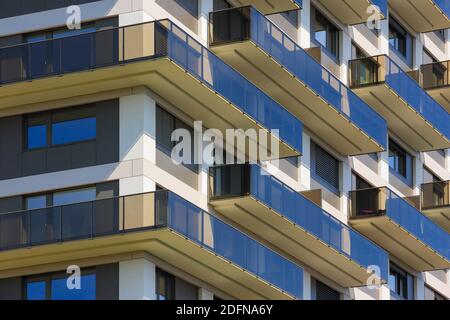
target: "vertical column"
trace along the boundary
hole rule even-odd
[[[309,272],[303,271],[303,300],[312,300],[311,283],[311,276]]]
[[[305,190],[310,190],[311,186],[311,156],[310,151],[311,153],[310,142],[310,136],[304,132],[302,133],[303,137],[303,154],[301,158],[299,159],[301,160],[299,168],[299,172],[300,182],[303,188],[307,189]]]
[[[202,288],[199,288],[198,291],[198,299],[201,300],[214,300],[214,294],[206,289]]]
[[[300,46],[303,48],[310,48],[311,44],[310,45],[311,19],[310,15],[311,9],[311,5],[310,0],[303,0],[302,9],[300,15],[300,27],[299,32]]]
[[[120,108],[119,151],[120,161],[132,161],[133,166],[133,176],[125,179],[121,179],[119,184],[120,188],[120,195],[134,194],[147,192],[155,190],[155,183],[143,175],[143,162],[146,160],[155,163],[156,143],[155,139],[156,125],[156,102],[145,93],[138,93],[133,95],[122,97],[120,99]]]
[[[415,300],[425,300],[425,282],[423,277],[423,273],[419,273],[415,279],[415,283],[416,282],[414,287],[415,293],[414,291]]]
[[[379,294],[378,299],[381,300],[390,300],[390,289],[388,285],[382,285],[379,289]]]
[[[450,171],[450,149],[447,149],[445,152],[446,157],[445,158],[445,166],[448,171]],[[450,43],[449,41],[448,43]],[[449,33],[450,35],[450,32]]]
[[[423,62],[423,38],[424,38],[423,34],[419,33],[415,36],[414,54],[413,65],[413,70],[421,69],[420,68]]]
[[[418,152],[420,153],[416,153],[415,161],[414,166],[414,177],[413,175],[414,182],[413,187],[414,185],[414,195],[420,195],[421,186],[423,182],[423,153]]]
[[[204,40],[205,44],[208,44],[209,14],[213,9],[213,1],[211,0],[199,0],[199,9],[198,32],[201,39]]]
[[[378,39],[378,49],[379,47],[380,54],[384,54],[388,55],[389,53],[389,22],[388,18],[385,19],[380,22],[381,28]]]
[[[378,172],[381,178],[386,181],[387,184],[389,181],[389,157],[388,150],[385,151],[380,153],[379,152],[378,165]],[[386,148],[390,148],[389,147],[388,143]]]
[[[119,300],[156,300],[156,265],[145,259],[134,259],[132,260],[123,261],[119,263]]]
[[[341,31],[342,39],[342,45],[340,55],[341,59],[340,74],[340,78],[343,83],[348,85],[349,72],[347,71],[349,70],[348,63],[352,58],[352,41],[351,36],[347,33],[343,31],[342,33]]]
[[[341,205],[340,203],[341,210],[344,214],[344,216],[348,216],[349,212],[348,206],[349,202],[349,195],[352,188],[352,170],[348,162],[349,157],[348,159],[347,157],[347,161],[343,161],[341,170],[342,172],[342,186],[341,188],[342,192],[341,201]]]

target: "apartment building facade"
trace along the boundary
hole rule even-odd
[[[254,299],[323,300],[450,300],[450,2],[446,0],[346,0],[84,0],[20,1],[1,0],[0,5],[0,299],[35,300],[79,299],[84,300],[173,300]],[[198,121],[206,134],[197,143],[205,146],[213,133],[225,136],[228,129],[256,130],[265,134],[274,153],[259,152],[255,162],[221,164],[213,161],[177,164],[173,160],[173,132],[178,129],[196,138]],[[193,159],[199,148],[190,143],[192,150],[183,150],[183,158]],[[69,287],[74,275],[82,287]],[[243,156],[248,160],[252,150],[244,147]]]

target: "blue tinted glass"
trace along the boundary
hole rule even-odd
[[[27,283],[27,300],[45,300],[46,298],[46,282],[44,281],[41,281],[37,282],[33,282]]]
[[[52,144],[57,145],[75,142],[88,140],[96,138],[96,117],[88,118],[74,120],[55,123],[52,126]]]
[[[28,210],[44,208],[47,206],[47,200],[45,195],[43,195],[41,196],[27,197],[26,200],[26,209]]]
[[[47,127],[46,125],[39,125],[35,126],[32,126],[28,127],[27,132],[27,147],[28,149],[32,149],[44,147],[47,145],[46,139]]]
[[[70,204],[92,201],[96,199],[96,188],[86,188],[84,189],[80,189],[54,193],[53,198],[53,206],[60,206]]]
[[[67,278],[56,279],[52,280],[51,287],[51,300],[96,300],[96,276],[93,274],[90,275],[85,275],[81,276],[81,289],[68,289],[67,284]]]

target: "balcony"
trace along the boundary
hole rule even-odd
[[[439,62],[423,65],[421,69],[422,73],[422,85],[425,90],[427,90],[428,94],[440,104],[450,113],[450,61],[445,61],[443,62]]]
[[[278,13],[292,10],[301,9],[302,5],[302,0],[227,0],[235,6],[253,6],[261,12],[266,15]]]
[[[416,0],[412,1],[398,0],[389,0],[389,5],[395,12],[399,16],[404,20],[417,32],[428,32],[443,29],[450,28],[450,2],[447,0]]]
[[[350,61],[350,76],[351,88],[364,100],[376,110],[387,120],[389,129],[416,151],[427,151],[450,148],[450,114],[426,92],[419,84],[388,57],[384,55]]]
[[[343,155],[355,155],[383,151],[387,142],[387,125],[384,119],[371,108],[305,51],[253,7],[240,7],[210,13],[210,47],[218,56],[231,65],[270,96],[303,121],[306,127],[331,144]]]
[[[221,214],[242,227],[275,246],[284,252],[345,287],[361,286],[366,285],[369,275],[367,268],[372,265],[380,267],[380,273],[377,279],[378,283],[385,282],[388,275],[388,254],[376,245],[333,217],[307,198],[291,189],[256,165],[224,165],[210,168],[210,204]]]
[[[418,271],[429,271],[450,268],[450,235],[421,213],[411,204],[406,200],[400,197],[386,187],[352,191],[350,195],[351,201],[350,224],[357,230],[385,249],[391,254]]]
[[[140,194],[61,206],[5,214],[0,216],[0,269],[6,273],[8,269],[69,260],[88,258],[139,251],[145,251],[173,265],[182,265],[185,271],[239,299],[297,299],[302,297],[302,269],[234,228],[183,199],[171,192],[159,191],[150,193]]]
[[[224,131],[231,128],[274,130],[279,128],[279,139],[273,134],[268,136],[278,140],[281,157],[295,156],[301,154],[301,141],[302,123],[294,116],[178,27],[167,19],[147,23],[95,32],[58,39],[20,45],[0,49],[0,90],[0,109],[29,104],[89,95],[106,94],[124,89],[146,86],[154,92],[182,110],[196,120],[202,120],[205,127],[214,128]]]
[[[421,192],[421,209],[423,213],[437,224],[450,233],[450,181],[439,181],[437,182],[428,183],[422,185]]]
[[[336,16],[339,20],[345,24],[353,25],[362,23],[366,23],[373,14],[373,12],[368,10],[369,5],[373,5],[379,15],[381,19],[385,19],[388,15],[387,14],[387,0],[353,0],[347,1],[325,0],[318,0],[320,3]]]

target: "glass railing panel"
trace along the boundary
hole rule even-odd
[[[217,199],[222,198],[239,197],[249,193],[249,168],[247,165],[238,164],[234,165],[227,165],[211,167],[210,170],[210,175],[212,179],[212,188],[211,197]]]
[[[397,94],[426,119],[437,129],[448,138],[450,138],[450,117],[448,112],[437,102],[413,79],[405,72],[392,60],[386,56],[384,61],[385,61],[386,76],[385,81]]]
[[[302,298],[302,269],[297,266],[293,263],[270,250],[226,223],[207,213],[173,193],[169,193],[168,198],[168,225],[175,230],[184,235],[215,253],[252,272],[267,281],[277,286],[283,290],[299,298]]]
[[[448,18],[450,18],[450,1],[446,0],[434,0],[435,4],[441,9]]]
[[[386,209],[387,215],[417,238],[447,259],[450,260],[450,235],[432,221],[422,214],[413,206],[408,202],[390,190],[386,189],[387,194],[386,199]]]
[[[60,241],[62,240],[61,219],[61,207],[53,207],[49,208],[45,208],[33,210],[29,210],[30,222],[30,240],[32,245],[35,245]]]
[[[381,271],[381,277],[386,280],[387,276],[388,257],[386,252],[370,241],[338,220],[302,195],[285,185],[277,179],[270,175],[257,165],[251,165],[251,195],[271,208],[284,216],[338,251],[352,259],[364,267],[375,265],[379,266]]]
[[[383,189],[377,188],[369,188],[371,189],[366,189],[351,191],[350,195],[351,201],[351,216],[354,218],[362,218],[372,216],[380,215],[385,213],[385,208],[381,206],[379,200],[383,193]]]
[[[379,7],[380,11],[383,15],[385,17],[387,17],[387,9],[388,5],[387,0],[370,0],[370,2],[374,5]]]
[[[425,90],[431,89],[438,88],[450,85],[450,74],[449,70],[450,66],[450,61],[446,61],[442,62],[439,62],[428,64],[422,66],[422,83]]]
[[[61,217],[62,239],[66,240],[86,238],[93,236],[93,202],[86,202],[84,203],[79,203],[67,205],[61,207]]]
[[[353,122],[381,145],[386,147],[387,126],[385,120],[327,70],[316,61],[281,30],[255,9],[251,7],[241,7],[211,13],[211,41],[213,45],[234,41],[239,41],[249,38],[276,60],[328,102],[332,106]],[[250,35],[248,32],[250,22]]]
[[[450,182],[446,181],[440,181],[438,182],[428,183],[422,185],[422,208],[433,208],[445,206],[450,206]]]
[[[204,82],[217,92],[228,99],[243,111],[267,128],[271,130],[278,129],[280,138],[296,150],[300,152],[302,147],[301,142],[302,123],[294,116],[283,107],[277,103],[228,65],[221,60],[175,25],[170,23],[170,29],[168,35],[168,55],[181,66],[189,71],[200,80]]]
[[[28,211],[23,212],[18,212],[7,214],[0,215],[0,249],[5,250],[7,249],[25,246],[29,243],[29,232],[30,226]]]

